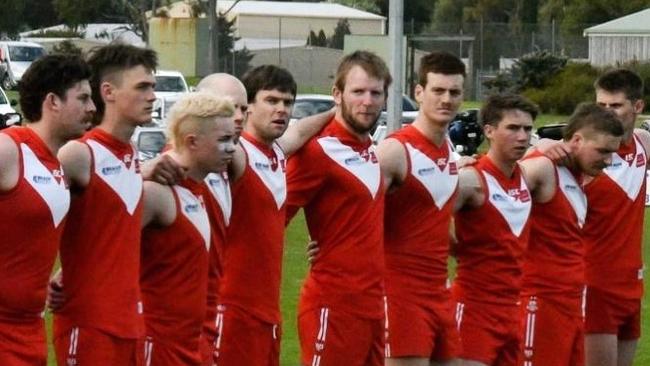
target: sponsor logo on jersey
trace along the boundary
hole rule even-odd
[[[506,201],[507,199],[506,197],[498,193],[494,193],[493,195],[492,193],[492,200],[495,201],[499,202]]]
[[[580,189],[575,185],[571,184],[566,184],[565,183],[564,188],[570,191],[576,190]]]
[[[609,169],[617,169],[622,167],[623,165],[623,163],[619,162],[614,162],[607,167]]]
[[[458,170],[456,162],[450,162],[449,165],[449,174],[452,175],[456,175],[458,174]]]
[[[103,167],[101,170],[102,174],[106,176],[109,175],[115,175],[120,173],[121,172],[121,168],[120,164],[115,166]]]
[[[50,184],[52,181],[52,177],[35,175],[32,178],[33,182],[37,184]]]
[[[423,176],[430,175],[435,173],[435,167],[428,167],[430,168],[426,168],[418,169],[417,174],[421,176]]]
[[[255,162],[255,168],[259,170],[270,170],[272,165],[264,163],[260,162]]]
[[[208,182],[211,187],[219,187],[221,184],[221,180],[217,179],[209,179]]]
[[[363,165],[366,161],[361,158],[363,157],[359,156],[353,156],[355,157],[347,158],[343,161],[347,165]]]
[[[189,204],[184,206],[184,211],[189,214],[199,212],[200,208],[200,204]]]
[[[636,159],[636,167],[640,167],[644,165],[645,163],[645,159],[643,155],[644,154],[637,154]]]

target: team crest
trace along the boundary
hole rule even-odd
[[[643,154],[637,154],[636,159],[636,167],[640,167],[644,165],[645,163],[645,159]]]

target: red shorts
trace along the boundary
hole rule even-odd
[[[641,299],[626,299],[618,297],[614,294],[591,287],[587,287],[586,297],[585,332],[588,334],[616,334],[620,340],[635,340],[640,338],[640,323]]]
[[[25,323],[0,323],[0,358],[2,366],[45,366],[47,363],[47,351],[45,329],[43,320],[40,319],[33,322]]]
[[[432,302],[425,306],[396,295],[397,296],[387,296],[387,326],[386,357],[392,358],[411,357],[418,357],[430,359],[436,361],[445,361],[459,357],[461,349],[461,343],[454,317],[453,307],[451,299],[445,299],[441,301]]]
[[[216,349],[216,361],[219,366],[279,366],[280,343],[281,335],[279,325],[265,322],[251,315],[247,312],[235,306],[229,305],[219,305],[217,316],[217,329],[218,335],[215,341]]]
[[[563,306],[555,300],[549,300],[543,297],[529,296],[522,298],[523,319],[522,328],[523,337],[522,341],[521,364],[525,366],[584,366],[584,328],[583,317],[575,313],[571,314],[565,310]]]
[[[143,359],[144,353],[141,347],[142,343],[135,339],[127,339],[115,337],[101,331],[91,328],[74,327],[66,331],[59,331],[55,332],[54,343],[58,365],[112,365],[139,366],[143,365]]]
[[[499,305],[477,302],[457,302],[456,309],[456,317],[462,342],[461,358],[465,360],[479,361],[484,364],[494,366],[517,365],[521,344],[521,308],[517,305]]]
[[[344,365],[349,366],[384,366],[384,319],[367,319],[326,307],[322,307],[305,311],[298,316],[298,327],[301,350],[301,361],[303,365],[334,366]]]
[[[202,360],[202,366],[215,366],[216,364],[214,357],[216,349],[216,345],[215,341],[217,338],[217,317],[215,316],[210,318],[211,319],[206,318],[203,324],[199,346]]]
[[[191,345],[185,344],[171,340],[157,340],[148,336],[141,344],[144,351],[143,366],[176,366],[180,365],[191,366],[201,366],[201,359],[198,348],[198,344]]]

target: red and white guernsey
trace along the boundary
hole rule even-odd
[[[19,178],[17,184],[12,190],[0,193],[0,235],[2,239],[0,243],[0,322],[18,323],[39,320],[44,307],[47,285],[59,246],[63,228],[70,204],[70,194],[63,177],[63,171],[59,162],[39,136],[30,129],[23,127],[14,127],[1,131],[16,143],[19,154]]]
[[[139,282],[140,268],[140,249],[142,210],[141,200],[143,183],[135,150],[131,145],[120,141],[101,129],[95,128],[79,140],[88,146],[91,156],[91,175],[88,185],[72,201],[68,222],[64,230],[60,254],[62,267],[65,301],[63,308],[56,313],[57,329],[62,333],[74,326],[95,328],[123,338],[139,338],[143,333],[142,307]]]
[[[227,231],[227,241],[223,256],[223,275],[219,292],[219,304],[238,306],[261,320],[275,325],[280,322],[279,300],[285,225],[285,204],[286,196],[285,157],[280,147],[276,144],[271,148],[255,140],[250,134],[243,132],[240,141],[247,157],[247,165],[243,174],[232,186],[233,201],[231,219]]]
[[[585,282],[585,275],[583,230],[587,209],[587,200],[581,186],[581,180],[576,178],[575,174],[566,167],[555,166],[556,186],[555,194],[550,201],[543,203],[534,202],[531,214],[532,224],[528,249],[525,256],[523,285],[522,296],[544,296],[564,300],[566,310],[577,316],[581,316],[581,300]],[[534,152],[530,157],[544,156],[538,152]]]
[[[307,224],[311,238],[317,241],[320,249],[317,260],[312,266],[303,287],[301,297],[301,311],[322,306],[330,306],[352,314],[371,319],[381,319],[384,315],[383,297],[384,293],[383,279],[384,273],[383,237],[384,189],[378,161],[369,138],[362,142],[346,130],[339,121],[332,120],[318,135],[314,137],[288,162],[287,181],[289,191],[288,217],[292,217],[299,207],[304,207]]]
[[[207,289],[209,253],[212,238],[210,221],[204,203],[205,189],[202,182],[196,182],[186,179],[172,188],[176,204],[176,220],[170,225],[165,227],[150,225],[144,228],[142,235],[141,284],[147,333],[154,345],[154,353],[156,342],[167,339],[173,341],[179,351],[182,349],[187,361],[200,362],[198,343],[203,322],[205,318]]]
[[[605,169],[602,174],[594,178],[585,188],[589,203],[589,207],[584,232],[586,247],[586,270],[587,284],[625,298],[640,299],[643,292],[643,283],[642,242],[646,183],[645,179],[648,157],[646,152],[635,135],[630,144],[621,144],[620,149],[612,155],[612,164]]]
[[[447,269],[447,262],[449,254],[449,228],[452,216],[453,204],[458,182],[458,173],[455,154],[447,140],[439,147],[433,144],[413,126],[408,126],[389,136],[403,144],[407,159],[407,175],[402,185],[395,191],[386,196],[385,230],[386,290],[388,296],[409,296],[417,295],[419,299],[435,299],[446,293]]]
[[[209,216],[213,233],[213,242],[210,248],[210,256],[208,278],[207,308],[206,315],[206,327],[216,336],[216,321],[218,298],[218,294],[222,272],[222,255],[225,245],[227,228],[229,224],[232,210],[232,202],[230,186],[227,173],[219,173],[212,173],[207,176],[204,181],[204,186],[207,192],[204,196],[206,208]]]
[[[509,305],[516,305],[520,300],[524,254],[528,245],[531,223],[529,219],[532,199],[524,178],[517,164],[511,177],[506,177],[487,156],[483,156],[473,168],[477,171],[483,187],[485,200],[481,206],[457,212],[455,216],[456,235],[458,239],[457,258],[458,263],[453,290],[457,298],[485,303]]]

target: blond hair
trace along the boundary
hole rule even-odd
[[[216,96],[212,93],[204,92],[195,92],[186,95],[176,102],[169,112],[168,125],[168,130],[169,140],[174,149],[181,150],[184,148],[184,139],[188,134],[197,133],[202,133],[209,124],[213,122],[215,117],[233,117],[235,111],[233,103],[229,98]]]

